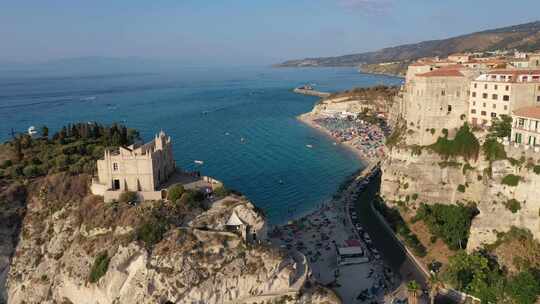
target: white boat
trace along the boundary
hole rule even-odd
[[[198,160],[194,160],[194,163],[200,165],[204,164],[204,161]]]
[[[309,148],[313,148],[313,146],[309,144],[307,144],[306,147]]]
[[[31,136],[35,135],[36,133],[37,135],[37,131],[35,127],[34,126],[30,126],[28,129],[28,134]]]

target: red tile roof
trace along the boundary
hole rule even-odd
[[[492,70],[487,73],[488,74],[493,74],[512,75],[518,75],[516,76],[523,75],[538,75],[540,74],[540,70],[519,70],[515,69],[513,70]]]
[[[515,115],[523,117],[538,119],[540,119],[540,106],[531,106],[529,107],[525,107],[514,110],[513,113]]]
[[[435,70],[425,73],[418,74],[415,76],[424,77],[464,77],[464,75],[458,70],[456,69],[443,68]]]

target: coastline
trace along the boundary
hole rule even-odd
[[[361,161],[362,167],[345,179],[332,197],[323,201],[316,207],[298,216],[291,218],[286,224],[276,225],[270,228],[268,236],[271,243],[292,252],[300,252],[307,258],[310,271],[309,280],[330,287],[342,299],[343,303],[350,303],[362,298],[383,301],[388,294],[394,291],[401,282],[399,271],[390,266],[379,254],[370,243],[366,243],[361,231],[358,231],[357,219],[354,211],[359,189],[362,189],[374,174],[377,162],[363,155],[360,149],[348,142],[340,142],[327,130],[313,121],[316,116],[309,112],[297,116],[298,120],[349,150]],[[350,241],[359,243],[363,250],[366,261],[345,266],[337,264],[338,258],[337,248],[350,246]]]
[[[313,116],[311,112],[307,112],[296,117],[299,121],[312,128],[313,129],[318,131],[329,138],[337,144],[343,146],[355,155],[361,162],[364,167],[362,171],[373,163],[363,155],[360,150],[355,147],[349,142],[340,142],[326,129],[320,126],[313,121]]]

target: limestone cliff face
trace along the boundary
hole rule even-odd
[[[125,204],[107,204],[99,197],[87,195],[88,178],[59,176],[45,178],[29,186],[26,215],[22,224],[22,231],[9,270],[6,287],[7,303],[167,303],[240,303],[251,300],[293,296],[303,287],[308,271],[305,259],[301,256],[288,256],[279,250],[267,245],[253,245],[245,243],[238,235],[220,229],[233,211],[257,233],[264,233],[265,225],[263,216],[244,197],[230,196],[215,203],[207,210],[188,210],[183,206],[162,202],[146,202],[136,206]],[[137,227],[157,213],[169,218],[167,229],[162,238],[150,246],[137,238]],[[96,282],[92,283],[89,278],[97,255],[105,252],[110,259],[106,273]],[[315,292],[311,296],[305,295],[297,301],[306,301],[328,299]]]
[[[536,239],[540,239],[540,177],[524,164],[520,165],[513,165],[507,160],[492,162],[492,178],[483,170],[489,167],[489,163],[481,155],[477,161],[469,162],[469,166],[465,166],[466,161],[459,159],[454,162],[446,162],[437,155],[424,149],[419,156],[406,148],[396,149],[389,152],[389,157],[383,162],[382,167],[383,174],[382,178],[381,193],[387,202],[407,201],[411,205],[440,203],[449,204],[473,202],[477,204],[480,213],[473,221],[468,246],[469,251],[485,243],[493,243],[496,239],[496,232],[508,231],[512,226],[530,229]],[[518,185],[514,187],[506,185],[501,182],[504,176],[511,174],[520,176],[521,180]],[[514,213],[509,210],[505,205],[511,198],[520,202],[521,209]]]

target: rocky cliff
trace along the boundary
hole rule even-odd
[[[20,216],[20,234],[15,235],[15,230],[2,226],[2,241],[8,236],[18,241],[3,242],[1,263],[3,274],[8,270],[9,257],[12,256],[5,289],[8,303],[237,303],[279,299],[299,303],[336,302],[331,293],[319,287],[304,288],[309,269],[303,256],[288,256],[276,248],[266,244],[245,242],[238,234],[226,231],[224,226],[233,211],[258,234],[264,234],[265,226],[264,216],[244,197],[231,194],[204,207],[168,202],[143,202],[136,205],[125,203],[104,203],[103,198],[88,194],[89,175],[73,176],[61,173],[37,179],[26,185],[27,195],[22,195],[27,212]],[[8,192],[4,189],[3,200],[15,200],[18,192],[14,188]],[[299,290],[306,291],[300,296]]]
[[[533,167],[538,163],[539,155],[506,146],[507,154],[514,156],[508,160],[499,160],[491,163],[485,160],[482,154],[475,160],[466,161],[460,157],[450,161],[429,150],[410,147],[393,148],[389,153],[389,157],[382,163],[382,177],[381,194],[389,204],[405,204],[414,209],[421,203],[435,204],[475,203],[480,213],[473,219],[467,250],[478,248],[482,244],[493,243],[497,238],[497,232],[506,232],[513,226],[529,229],[536,239],[540,239],[540,176]],[[518,176],[519,182],[514,187],[502,181],[508,176]]]

